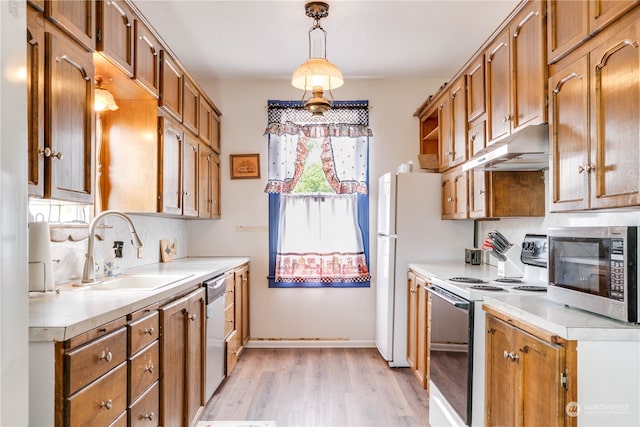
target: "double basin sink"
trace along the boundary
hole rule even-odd
[[[151,290],[155,290],[172,284],[194,275],[192,274],[122,274],[116,278],[106,280],[92,284],[74,284],[74,289],[101,290],[128,290],[132,291]]]

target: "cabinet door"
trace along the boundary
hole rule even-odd
[[[514,328],[491,316],[486,316],[486,327],[487,331],[485,349],[486,368],[485,373],[485,426],[516,426],[516,401],[518,394],[518,364],[513,358],[517,355],[510,356],[516,346],[516,337]]]
[[[158,98],[159,88],[159,72],[160,44],[156,38],[145,24],[139,20],[135,20],[134,68],[134,78],[146,89],[154,96]]]
[[[185,77],[184,79],[183,94],[183,125],[197,136],[199,132],[198,120],[199,116],[200,94],[194,82]]]
[[[182,171],[183,169],[182,178],[183,182],[182,187],[182,206],[183,204],[182,214],[185,216],[198,217],[198,203],[199,197],[198,192],[199,174],[199,170],[198,166],[199,162],[199,143],[196,137],[186,131],[184,135]]]
[[[487,49],[485,69],[487,74],[487,109],[488,113],[487,134],[487,146],[493,143],[497,140],[509,134],[511,117],[509,101],[511,86],[511,79],[509,61],[509,46],[510,36],[509,32],[505,30],[498,35],[493,42]]]
[[[592,208],[601,208],[635,206],[640,204],[640,119],[640,37],[640,22],[635,19],[604,40],[590,52],[591,116],[591,177],[590,202]]]
[[[589,9],[590,5],[588,1],[548,0],[547,44],[548,62],[555,62],[559,57],[579,44],[589,36]]]
[[[211,145],[213,137],[213,109],[206,100],[204,96],[199,96],[198,119],[198,128],[199,132],[198,135],[201,140],[207,145]]]
[[[411,369],[417,374],[417,329],[418,297],[416,274],[409,270],[407,278],[408,295],[407,306],[407,361]]]
[[[442,173],[441,180],[441,219],[453,219],[454,215],[455,206],[454,191],[454,177],[453,173],[447,173]]]
[[[212,217],[212,174],[213,152],[209,146],[203,143],[199,143],[199,158],[198,191],[198,216],[201,218],[206,218],[208,219]]]
[[[451,116],[451,153],[450,167],[457,165],[467,160],[467,109],[466,86],[466,78],[463,76],[454,82],[450,89],[450,98],[451,106],[450,110]]]
[[[417,336],[416,343],[416,352],[417,356],[416,363],[416,375],[423,388],[427,388],[429,383],[429,353],[428,328],[428,318],[429,314],[428,305],[428,298],[426,290],[427,282],[422,276],[416,276],[417,298],[417,325],[416,332]]]
[[[241,341],[243,346],[246,346],[250,338],[250,309],[249,301],[250,289],[250,273],[248,265],[245,266],[240,269],[241,283],[241,316],[242,320],[241,325]]]
[[[31,7],[27,7],[27,85],[28,95],[27,99],[28,123],[27,133],[28,139],[28,192],[29,196],[44,197],[44,192],[44,120],[45,52],[45,41],[44,24],[42,14]]]
[[[129,77],[133,77],[133,68],[134,56],[133,52],[134,28],[134,13],[125,1],[107,0],[96,1],[97,5],[97,50],[102,52],[121,68],[122,71]]]
[[[546,100],[547,78],[545,15],[542,1],[532,1],[525,6],[515,18],[510,28],[510,33],[512,80],[511,92],[512,96],[510,116],[511,132],[515,132],[528,125],[546,123]]]
[[[183,107],[183,71],[177,63],[165,50],[161,50],[160,55],[160,96],[159,105],[171,114],[177,121],[182,121]]]
[[[488,172],[481,170],[474,169],[469,172],[469,218],[483,218],[488,216],[487,209],[487,200],[488,196],[487,185],[487,176]]]
[[[562,61],[558,63],[558,71],[549,79],[550,99],[550,142],[551,158],[549,175],[551,180],[551,201],[550,211],[562,211],[587,209],[589,205],[589,198],[588,191],[590,170],[589,163],[589,106],[588,102],[589,84],[589,77],[587,56],[583,56],[576,61],[570,62],[564,65]]]
[[[462,170],[458,169],[455,174],[453,181],[454,197],[454,208],[453,217],[456,219],[464,219],[468,218],[467,208],[468,198],[468,187],[467,172],[462,172]]]
[[[180,215],[182,212],[182,173],[181,175],[183,137],[182,132],[178,124],[167,118],[160,117],[161,136],[161,173],[162,178],[160,181],[161,187],[159,192],[162,196],[162,200],[160,204],[161,212]]]
[[[590,32],[593,33],[604,28],[626,12],[638,5],[638,1],[622,0],[592,0],[589,2],[590,10]]]
[[[467,79],[467,101],[468,113],[467,120],[471,122],[485,114],[486,110],[485,69],[484,54],[480,54],[473,62],[466,73]]]
[[[45,0],[45,14],[62,29],[89,50],[95,50],[95,1],[89,0]]]
[[[211,178],[211,219],[217,219],[221,218],[221,211],[220,188],[220,160],[218,155],[213,155],[211,165],[211,170],[210,174]]]
[[[447,169],[451,166],[453,152],[452,141],[452,119],[451,101],[447,91],[447,95],[444,96],[438,108],[439,151],[439,166],[441,172]]]
[[[187,327],[188,331],[187,360],[187,378],[186,382],[187,386],[187,425],[193,425],[205,403],[205,395],[204,391],[205,383],[205,374],[206,329],[205,331],[206,309],[205,292],[204,287],[190,294],[188,302],[188,323]]]
[[[477,119],[470,127],[468,133],[468,147],[469,157],[473,156],[486,147],[486,119]]]
[[[565,365],[565,351],[563,347],[549,344],[523,332],[517,331],[517,347],[519,354],[518,362],[520,373],[521,393],[516,410],[516,414],[521,414],[522,426],[564,426],[565,404],[565,390],[562,385],[561,374]]]
[[[45,90],[46,107],[45,124],[45,136],[50,154],[45,163],[45,170],[49,178],[45,186],[45,197],[87,203],[93,203],[93,161],[94,121],[93,102],[94,68],[92,55],[55,28],[46,33],[46,58],[48,74]]]

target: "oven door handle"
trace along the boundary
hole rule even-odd
[[[427,290],[433,294],[441,298],[450,304],[458,308],[468,311],[470,307],[470,303],[466,300],[461,298],[454,294],[442,288],[432,285],[427,286]]]

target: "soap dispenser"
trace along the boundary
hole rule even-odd
[[[112,278],[116,277],[115,266],[115,248],[110,249],[108,254],[105,258],[104,263],[103,273],[105,278]]]
[[[114,255],[114,272],[115,276],[122,274],[123,270],[123,249],[124,241],[114,241],[114,247],[113,245]]]

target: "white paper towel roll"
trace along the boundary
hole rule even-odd
[[[54,290],[53,270],[52,265],[50,245],[50,228],[48,222],[31,222],[28,224],[29,244],[29,291],[41,291]]]

